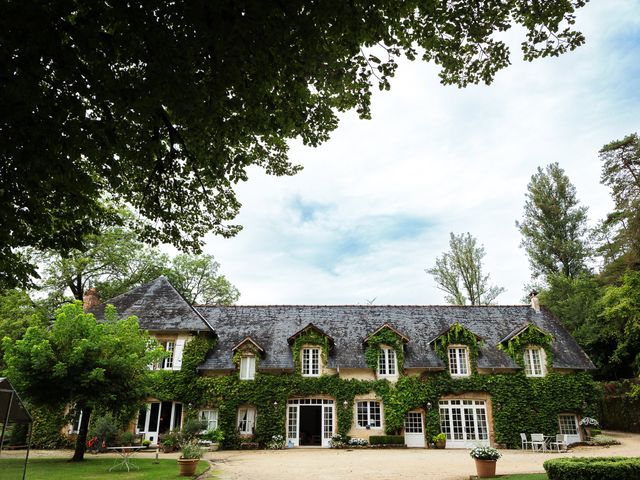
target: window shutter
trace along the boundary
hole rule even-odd
[[[175,344],[173,355],[173,370],[180,370],[182,365],[182,356],[185,343],[185,339],[178,339]]]

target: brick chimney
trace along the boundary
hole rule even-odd
[[[530,294],[531,305],[531,309],[532,307],[536,313],[540,313],[540,303],[538,297],[537,298],[538,292],[534,289]]]
[[[95,288],[92,287],[86,291],[83,297],[83,308],[85,312],[98,305],[101,303],[100,298]]]

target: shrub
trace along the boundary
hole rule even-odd
[[[345,448],[347,447],[349,443],[350,437],[344,435],[337,434],[333,436],[329,442],[331,448]]]
[[[640,458],[620,457],[597,457],[587,458],[576,457],[568,458],[556,459],[545,461],[543,465],[547,473],[549,480],[637,480],[640,476]]]
[[[125,432],[121,432],[118,436],[118,443],[121,445],[125,446],[132,445],[134,440],[134,436],[132,432],[128,431],[123,431]]]
[[[224,433],[221,429],[217,428],[213,430],[209,430],[200,436],[200,439],[210,441],[214,443],[221,443],[224,439],[225,438]]]
[[[149,448],[148,447],[151,445],[151,441],[147,439],[144,439],[141,443],[143,447]]]
[[[369,441],[370,445],[404,445],[405,441],[404,436],[400,435],[382,435],[378,436],[370,436]]]
[[[118,434],[118,430],[116,426],[116,422],[114,418],[111,414],[106,414],[95,419],[92,423],[92,436],[97,436],[101,445],[102,441],[108,445],[112,445]]]
[[[591,443],[599,446],[616,445],[620,445],[620,442],[612,437],[606,435],[598,434],[600,435],[596,435],[591,439]]]
[[[498,451],[498,450],[492,447],[488,446],[483,446],[481,447],[477,447],[473,448],[470,452],[470,456],[475,459],[482,460],[498,460],[502,455]]]
[[[284,449],[286,442],[283,436],[281,435],[273,435],[270,441],[266,444],[266,448],[269,449],[275,450],[276,449]]]
[[[354,446],[363,447],[368,445],[369,443],[366,439],[356,438],[351,438],[348,442],[349,447],[350,446]]]

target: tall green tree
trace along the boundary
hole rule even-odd
[[[273,175],[291,175],[301,169],[288,161],[288,139],[298,138],[311,147],[324,142],[338,125],[338,113],[355,108],[362,118],[369,118],[372,88],[388,89],[400,56],[437,63],[444,84],[491,83],[497,71],[510,65],[510,50],[498,35],[514,26],[523,37],[523,57],[528,60],[561,54],[584,43],[584,37],[573,28],[575,13],[587,0],[512,0],[503,2],[362,0],[279,1],[271,0],[193,0],[121,2],[62,0],[43,2],[7,0],[0,5],[0,36],[2,72],[0,83],[0,206],[0,280],[9,283],[26,282],[36,267],[20,254],[20,247],[32,246],[39,250],[82,249],[86,233],[96,233],[104,216],[104,196],[131,205],[149,221],[139,229],[145,240],[197,251],[206,232],[233,236],[240,227],[231,223],[241,207],[232,188],[245,179],[252,164]]]
[[[610,362],[617,367],[622,376],[627,377],[640,375],[640,271],[630,271],[622,277],[620,285],[607,286],[602,299],[603,309],[602,315],[615,342],[615,349],[610,358]]]
[[[24,335],[28,327],[38,325],[45,326],[48,324],[48,320],[43,309],[36,305],[25,291],[13,289],[0,292],[0,340],[6,337],[12,340],[18,340]],[[0,342],[0,372],[4,367],[4,350]]]
[[[610,280],[615,281],[616,277],[622,276],[627,269],[640,270],[640,138],[634,133],[606,145],[599,151],[599,158],[603,162],[602,169],[601,182],[610,188],[615,207],[614,212],[610,213],[600,226],[600,244],[599,253],[603,256],[605,265],[602,274]]]
[[[40,256],[42,268],[42,281],[38,284],[48,295],[45,302],[50,310],[69,300],[68,291],[76,300],[82,300],[87,288],[95,287],[102,299],[112,298],[162,275],[166,275],[179,292],[191,302],[231,304],[237,301],[240,295],[237,289],[219,272],[220,264],[210,255],[177,254],[173,259],[158,250],[138,240],[136,231],[124,226],[111,226],[101,229],[99,233],[88,235],[85,241],[85,248],[68,250],[62,254],[50,251]]]
[[[516,221],[516,225],[523,237],[521,245],[526,250],[532,272],[534,277],[550,275],[560,273],[570,278],[574,278],[586,270],[586,261],[590,255],[587,239],[587,208],[579,205],[575,187],[558,163],[551,163],[544,170],[539,167],[528,185],[522,222]]]
[[[154,343],[144,331],[140,330],[135,316],[119,321],[113,307],[105,309],[106,322],[97,323],[93,315],[84,313],[80,301],[61,307],[56,313],[56,318],[51,328],[36,326],[29,327],[21,340],[3,339],[4,358],[7,365],[6,372],[15,387],[36,405],[51,406],[73,405],[83,413],[73,457],[74,461],[83,461],[89,421],[93,410],[97,407],[118,411],[141,402],[148,393],[148,365],[162,357],[161,349],[153,348]]]
[[[467,301],[471,305],[487,305],[494,301],[506,289],[489,285],[489,274],[484,275],[482,261],[485,255],[484,247],[477,244],[477,240],[468,233],[457,235],[450,233],[449,251],[436,258],[435,266],[425,270],[428,274],[432,275],[437,284],[438,288],[446,293],[445,301],[455,305],[466,305]]]

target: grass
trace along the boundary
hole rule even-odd
[[[158,464],[154,464],[152,459],[143,459],[133,458],[132,462],[140,468],[129,471],[119,469],[115,469],[111,472],[107,471],[114,465],[115,458],[105,458],[85,457],[85,461],[78,463],[70,462],[65,458],[44,458],[30,459],[28,463],[26,479],[31,480],[91,480],[108,479],[133,480],[184,479],[188,477],[179,477],[176,459],[160,459]],[[13,458],[0,459],[0,477],[4,480],[14,480],[22,479],[22,473],[23,459]],[[200,461],[196,473],[200,474],[204,472],[209,464],[205,461]]]

